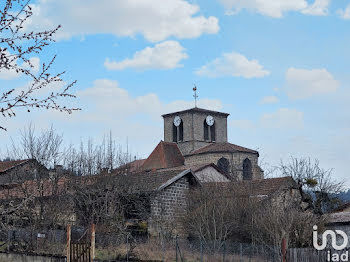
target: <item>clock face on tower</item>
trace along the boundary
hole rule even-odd
[[[181,118],[179,116],[175,116],[174,120],[173,121],[174,124],[177,128],[181,123]]]
[[[214,118],[210,115],[209,114],[206,118],[206,122],[208,126],[212,126],[214,123]]]

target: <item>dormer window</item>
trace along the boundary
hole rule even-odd
[[[179,142],[183,141],[183,123],[182,119],[178,116],[177,115],[174,119],[173,124],[173,142]]]

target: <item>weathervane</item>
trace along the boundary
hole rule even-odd
[[[195,107],[197,107],[197,100],[198,96],[196,90],[197,92],[197,88],[195,84],[194,83],[193,92],[194,90],[194,95],[193,96],[195,100]]]

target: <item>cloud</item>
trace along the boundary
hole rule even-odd
[[[20,72],[18,72],[14,69],[13,68],[9,69],[3,67],[1,68],[0,69],[0,80],[12,80],[21,77],[23,74]],[[38,73],[38,72],[40,68],[40,59],[37,57],[30,57],[29,60],[33,67],[30,67],[28,63],[26,63],[18,64],[18,66],[23,68],[24,69],[30,69],[30,71],[34,74]],[[11,62],[11,64],[12,66],[17,65],[16,64],[18,60],[17,59]],[[6,56],[11,54],[7,51],[5,51]]]
[[[338,11],[338,15],[339,13],[340,17],[347,20],[348,19],[350,19],[350,3],[349,3],[344,10],[340,9]]]
[[[266,96],[262,98],[260,102],[260,104],[271,104],[278,103],[279,101],[278,97],[274,96]]]
[[[292,99],[303,99],[311,97],[315,95],[325,94],[335,92],[339,86],[339,82],[325,69],[310,69],[312,70],[303,69],[289,68],[286,73],[286,91],[288,96]]]
[[[269,71],[264,70],[263,66],[259,64],[258,60],[248,60],[244,55],[234,52],[229,53],[225,53],[220,57],[206,64],[201,67],[195,72],[197,75],[209,77],[223,77],[227,76],[232,77],[257,78],[263,77],[269,75]]]
[[[146,114],[153,118],[159,118],[162,114],[190,108],[195,106],[192,101],[177,100],[167,104],[162,102],[156,94],[152,93],[146,94],[141,96],[133,97],[129,94],[127,90],[120,88],[118,82],[106,79],[100,79],[93,82],[93,86],[81,91],[78,91],[77,95],[83,104],[90,106],[85,111],[86,116],[95,116],[102,120],[103,118],[108,119],[122,116],[123,117],[141,114]],[[223,106],[220,100],[212,99],[200,99],[198,102],[198,106],[208,109],[217,110],[221,110]]]
[[[107,58],[104,64],[108,70],[122,70],[128,68],[133,68],[142,70],[153,69],[171,69],[184,66],[178,63],[183,59],[188,58],[188,55],[184,52],[184,48],[176,41],[166,41],[161,43],[157,44],[153,47],[147,47],[144,49],[135,53],[133,58],[124,60],[119,62],[111,61]]]
[[[279,108],[276,112],[263,114],[260,120],[260,125],[265,128],[278,128],[285,129],[283,128],[294,129],[298,129],[303,128],[304,124],[303,123],[303,116],[304,116],[303,112],[298,111],[295,109],[283,108]]]
[[[139,34],[143,35],[146,39],[152,42],[156,42],[164,40],[170,37],[185,38],[195,38],[205,34],[216,34],[219,30],[218,19],[212,16],[206,17],[197,14],[200,9],[198,5],[191,4],[184,0],[164,0],[160,1],[154,0],[93,0],[89,1],[79,0],[69,1],[71,0],[39,0],[36,5],[32,5],[34,14],[26,25],[27,30],[44,29],[51,28],[61,24],[62,28],[57,35],[59,39],[92,34],[109,34],[126,37],[133,37]]]
[[[331,1],[332,0],[315,0],[313,4],[308,6],[306,9],[302,10],[303,15],[304,14],[320,16],[324,16],[328,15],[328,7]]]
[[[263,15],[275,18],[279,18],[283,17],[284,13],[291,11],[301,12],[305,14],[312,15],[326,15],[328,11],[328,6],[331,0],[315,0],[310,6],[306,0],[218,0],[227,10],[227,14],[235,14],[239,12],[243,9],[247,9],[254,12],[259,13]]]

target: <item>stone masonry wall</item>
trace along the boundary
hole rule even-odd
[[[185,156],[185,165],[190,165],[207,164],[212,163],[217,164],[218,160],[223,157],[229,160],[230,164],[231,176],[239,180],[242,180],[243,168],[243,162],[247,157],[251,161],[252,167],[253,179],[263,179],[263,173],[258,165],[258,155],[256,154],[236,152],[234,153],[210,153],[193,155]]]
[[[186,206],[186,199],[188,191],[190,187],[189,182],[187,177],[183,177],[174,183],[164,189],[155,196],[151,201],[151,216],[149,220],[149,232],[152,234],[157,233],[161,230],[166,231],[176,230],[176,225],[174,224],[181,215],[185,210]]]
[[[173,121],[175,116],[178,115],[182,119],[183,123],[183,129],[184,137],[183,141],[178,143],[179,148],[183,155],[185,155],[193,151],[202,147],[210,144],[210,141],[204,141],[204,129],[203,125],[206,118],[208,114],[212,115],[215,121],[216,142],[227,142],[227,117],[222,115],[213,113],[191,112],[185,112],[164,117],[164,142],[173,142]]]

